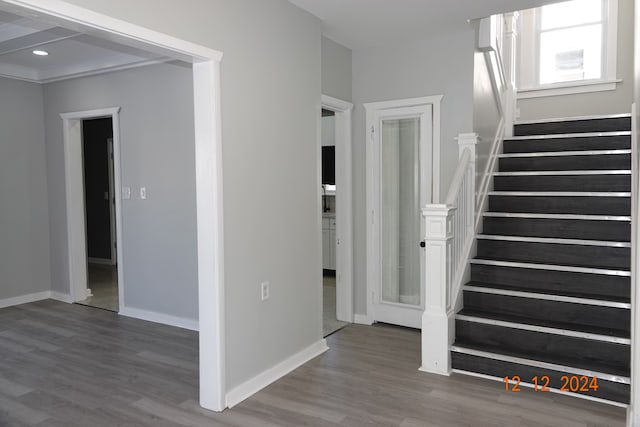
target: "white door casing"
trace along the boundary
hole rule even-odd
[[[367,132],[366,153],[367,177],[367,324],[379,321],[417,328],[421,328],[421,320],[425,302],[424,281],[424,258],[421,253],[422,249],[416,244],[424,237],[423,220],[415,231],[416,250],[420,260],[420,298],[416,305],[399,302],[395,303],[382,300],[382,245],[387,244],[381,234],[382,214],[381,210],[382,124],[383,120],[418,118],[420,131],[419,150],[419,169],[420,183],[419,208],[439,198],[439,121],[441,96],[420,98],[365,104],[367,115]]]

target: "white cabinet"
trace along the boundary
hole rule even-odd
[[[323,269],[332,270],[336,270],[336,222],[335,217],[323,217],[322,222],[322,240],[323,244],[322,257]]]

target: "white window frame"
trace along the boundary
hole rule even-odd
[[[617,55],[618,45],[617,41],[618,25],[618,0],[604,0],[603,35],[603,74],[600,79],[581,80],[548,84],[539,84],[539,59],[540,53],[539,38],[541,22],[540,15],[540,8],[524,12],[520,14],[521,37],[519,50],[520,54],[518,73],[518,90],[517,95],[518,99],[522,99],[615,90],[621,80],[617,78]],[[523,38],[529,38],[530,42],[528,49],[523,49]],[[523,70],[533,70],[528,73],[523,73]]]

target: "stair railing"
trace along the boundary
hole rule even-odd
[[[434,373],[448,374],[450,368],[449,347],[453,339],[453,317],[455,313],[455,302],[461,286],[470,248],[474,240],[475,208],[475,167],[477,134],[462,134],[458,137],[459,149],[459,163],[444,204],[429,204],[422,210],[425,223],[425,295],[426,305],[422,321],[422,336],[428,343],[423,342],[422,363],[421,370]]]
[[[455,313],[462,307],[461,288],[470,276],[469,260],[475,253],[475,235],[481,224],[481,220],[488,203],[488,196],[493,184],[493,173],[496,169],[504,137],[512,135],[516,95],[515,82],[516,30],[517,12],[485,18],[479,21],[478,50],[485,52],[499,115],[499,122],[495,124],[496,134],[483,150],[488,158],[486,164],[476,178],[476,147],[479,138],[476,133],[462,134],[458,137],[459,149],[459,162],[445,204],[428,204],[423,210],[425,236],[425,309],[422,319],[422,371],[448,375],[451,369],[450,348],[455,336]]]

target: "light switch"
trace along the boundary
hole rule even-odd
[[[122,198],[125,200],[130,200],[131,198],[131,188],[129,187],[123,187],[122,190]]]
[[[145,199],[147,198],[146,187],[141,187],[140,190],[140,198],[144,200]]]

